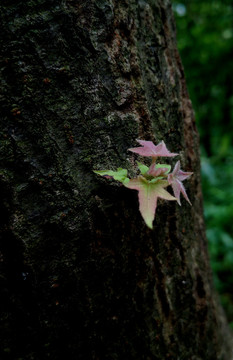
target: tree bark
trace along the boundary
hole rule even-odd
[[[36,1],[2,0],[0,5],[1,17],[1,171],[1,215],[0,274],[1,290],[1,358],[23,360],[63,359],[65,353],[67,359],[120,359],[233,360],[231,335],[213,289],[202,212],[202,198],[200,184],[199,142],[191,105],[186,88],[183,70],[176,46],[175,29],[170,0],[70,0]],[[159,202],[153,231],[146,227],[138,210],[137,192],[95,175],[92,170],[124,168],[135,174],[135,156],[126,151],[134,146],[137,138],[156,142],[164,140],[171,152],[179,152],[183,170],[195,172],[186,187],[193,206],[183,202],[181,207],[174,203]]]

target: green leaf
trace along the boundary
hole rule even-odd
[[[127,177],[127,169],[118,168],[116,172],[114,172],[113,178],[118,181],[119,181],[123,182]]]
[[[128,184],[125,185],[127,188],[136,190],[138,191],[139,205],[139,209],[142,216],[145,222],[150,229],[154,228],[153,227],[153,222],[157,205],[157,199],[160,198],[168,200],[175,200],[177,199],[167,192],[164,188],[168,186],[168,182],[164,180],[160,180],[154,183],[149,181],[142,176],[137,177],[139,178],[129,180]]]
[[[155,183],[159,180],[163,179],[163,177],[155,177],[157,178],[152,178],[154,179],[148,181],[151,183]]]
[[[129,178],[127,176],[127,169],[118,168],[117,171],[107,170],[94,171],[94,173],[98,174],[99,175],[108,177],[108,176],[113,178],[113,179],[118,181],[124,184],[127,184],[129,182]]]
[[[167,168],[167,170],[164,174],[168,175],[167,174],[169,173],[171,169],[171,165],[163,164],[156,164],[155,168],[157,169],[162,168]]]
[[[139,162],[137,162],[138,167],[142,175],[146,174],[148,171],[149,169],[150,168],[145,165]]]

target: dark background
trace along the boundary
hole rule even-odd
[[[173,1],[173,7],[176,18],[178,47],[182,58],[188,87],[193,106],[200,135],[202,171],[202,183],[204,199],[204,210],[211,261],[215,284],[218,290],[230,324],[233,328],[233,189],[233,106],[233,6],[231,1],[193,1],[185,0],[180,2]]]

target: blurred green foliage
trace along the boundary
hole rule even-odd
[[[178,45],[185,71],[188,88],[195,112],[201,142],[202,166],[202,179],[206,225],[211,259],[215,283],[218,290],[229,321],[233,326],[233,188],[233,74],[233,1],[207,0],[202,1],[194,0],[183,0],[179,1],[173,1],[173,7],[176,18]]]

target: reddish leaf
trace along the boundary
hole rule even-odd
[[[136,153],[143,156],[158,157],[172,157],[178,155],[177,153],[172,153],[167,149],[165,144],[163,141],[156,146],[151,141],[137,140],[138,142],[142,147],[130,148],[129,151]]]
[[[168,174],[171,169],[171,167],[170,165],[162,164],[155,164],[153,162],[148,171],[148,174],[153,176],[156,177],[162,175],[164,176]]]
[[[177,199],[167,192],[164,188],[168,185],[168,181],[160,180],[154,183],[147,180],[142,176],[140,176],[135,179],[131,179],[125,186],[128,188],[133,189],[138,191],[139,205],[139,209],[144,220],[148,227],[152,229],[153,225],[152,226],[153,222],[157,205],[157,199],[160,198],[168,200],[175,200]]]
[[[185,198],[190,204],[191,206],[191,203],[188,197],[182,182],[183,181],[188,178],[194,173],[190,172],[183,172],[180,168],[180,162],[179,160],[176,164],[172,173],[168,175],[168,181],[170,185],[171,185],[175,196],[179,205],[181,205],[180,200],[180,192],[182,193]]]

